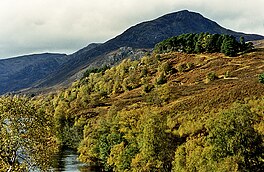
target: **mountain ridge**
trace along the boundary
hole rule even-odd
[[[75,75],[79,72],[84,70],[93,64],[97,64],[99,68],[106,60],[108,55],[122,47],[130,47],[134,49],[149,49],[154,48],[155,44],[164,40],[170,37],[179,35],[185,33],[198,33],[203,32],[225,34],[233,35],[237,38],[244,36],[246,41],[253,40],[264,39],[264,36],[253,34],[245,34],[241,32],[236,32],[229,29],[226,29],[218,24],[216,22],[204,17],[200,13],[193,12],[186,10],[170,13],[159,17],[153,20],[143,22],[135,25],[129,28],[119,35],[109,40],[104,43],[94,43],[87,46],[74,53],[67,56],[68,60],[63,63],[61,63],[59,67],[48,75],[41,79],[36,82],[32,83],[30,87],[42,89],[40,88],[52,87],[63,83]]]
[[[57,68],[63,63],[67,61],[67,57],[66,54],[46,53],[41,54],[37,54],[25,55],[8,59],[0,59],[0,94],[2,94],[15,91],[29,87],[31,87],[33,82],[36,82],[55,70]]]
[[[178,35],[184,33],[197,33],[201,32],[218,33],[222,34],[225,33],[232,35],[236,37],[244,36],[246,41],[251,40],[263,39],[264,37],[260,35],[250,34],[246,34],[239,32],[235,32],[224,28],[219,25],[215,22],[204,17],[200,13],[191,12],[187,10],[167,14],[156,19],[150,21],[146,21],[135,25],[129,28],[119,35],[92,49],[87,50],[85,55],[83,53],[81,57],[77,55],[81,53],[78,51],[71,55],[70,63],[66,64],[54,75],[50,75],[47,79],[42,81],[40,85],[36,85],[36,87],[43,87],[55,85],[62,82],[75,73],[89,66],[89,63],[96,61],[96,58],[112,51],[121,47],[126,46],[134,48],[153,48],[155,44],[167,38]],[[183,19],[187,17],[191,21],[196,21],[203,20],[204,25],[200,25],[197,23],[191,26],[189,21],[186,25],[186,20]],[[178,29],[175,29],[178,25],[182,26]],[[85,49],[81,49],[82,53]]]

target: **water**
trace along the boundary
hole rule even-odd
[[[54,157],[54,162],[53,167],[51,170],[51,171],[56,172],[98,172],[101,170],[97,167],[93,167],[80,162],[79,160],[78,162],[78,155],[76,151],[67,149],[68,150],[64,150],[58,154]]]

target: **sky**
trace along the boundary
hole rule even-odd
[[[5,58],[28,54],[49,52],[56,53],[65,53],[70,54],[86,46],[91,43],[102,43],[120,34],[130,27],[141,22],[151,20],[166,14],[182,10],[186,10],[197,12],[210,19],[215,21],[222,26],[233,30],[264,35],[264,0],[0,0],[0,58]]]

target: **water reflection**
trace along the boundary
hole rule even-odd
[[[78,161],[78,156],[75,150],[64,150],[54,157],[54,162],[53,167],[51,170],[51,171],[58,172],[98,172],[101,170],[97,168],[89,166]]]

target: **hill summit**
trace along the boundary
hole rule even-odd
[[[161,41],[170,37],[179,35],[185,33],[199,33],[203,32],[225,34],[231,35],[237,38],[243,36],[246,41],[264,39],[264,37],[260,35],[250,34],[246,34],[238,32],[233,31],[222,27],[220,25],[213,21],[204,17],[200,13],[191,12],[187,10],[176,12],[162,16],[156,19],[138,24],[129,28],[121,34],[110,40],[102,44],[97,45],[92,48],[88,45],[88,50],[84,48],[71,55],[70,56],[70,60],[55,72],[53,73],[41,83],[38,87],[49,86],[55,85],[62,82],[66,80],[71,76],[78,72],[82,69],[88,67],[92,63],[96,61],[100,60],[102,64],[105,59],[108,59],[105,55],[109,53],[122,47],[143,48],[153,48],[155,44]],[[99,65],[101,63],[96,63]]]
[[[33,88],[41,91],[44,88],[57,86],[61,84],[64,85],[72,82],[81,71],[92,66],[99,67],[105,65],[109,65],[109,61],[113,61],[112,65],[119,62],[125,58],[132,55],[133,56],[138,49],[152,49],[158,43],[165,39],[185,33],[198,33],[205,32],[231,35],[237,38],[241,36],[245,37],[245,41],[257,40],[264,39],[264,36],[252,34],[246,34],[226,29],[215,22],[202,16],[201,14],[186,10],[170,13],[150,21],[143,22],[131,27],[116,37],[107,41],[107,42],[99,44],[92,44],[89,46],[85,47],[74,53],[65,57],[66,61],[64,61],[52,71],[50,73],[40,77],[36,76],[37,79],[32,79],[31,84],[27,84],[27,88]],[[122,47],[128,47],[133,49],[128,53],[124,53],[123,50],[128,50]],[[113,54],[122,54],[117,58],[111,59]],[[7,86],[9,81],[12,82],[13,78],[6,75],[9,79],[6,84]],[[12,89],[11,91],[18,91],[18,89]],[[23,83],[19,83],[17,84],[24,85]],[[20,82],[24,82],[22,79]],[[0,82],[2,82],[1,77]]]
[[[127,46],[142,48],[142,46],[146,48],[151,48],[157,43],[165,39],[182,34],[187,33],[199,33],[203,32],[223,34],[234,35],[237,39],[241,36],[245,37],[245,41],[254,40],[258,40],[264,38],[263,36],[250,34],[246,34],[232,31],[224,28],[215,22],[202,16],[201,14],[195,12],[191,12],[187,10],[182,11],[176,12],[165,15],[151,21],[141,23],[128,29],[122,34],[113,39],[116,43],[117,41],[122,47],[122,43],[127,43]]]

